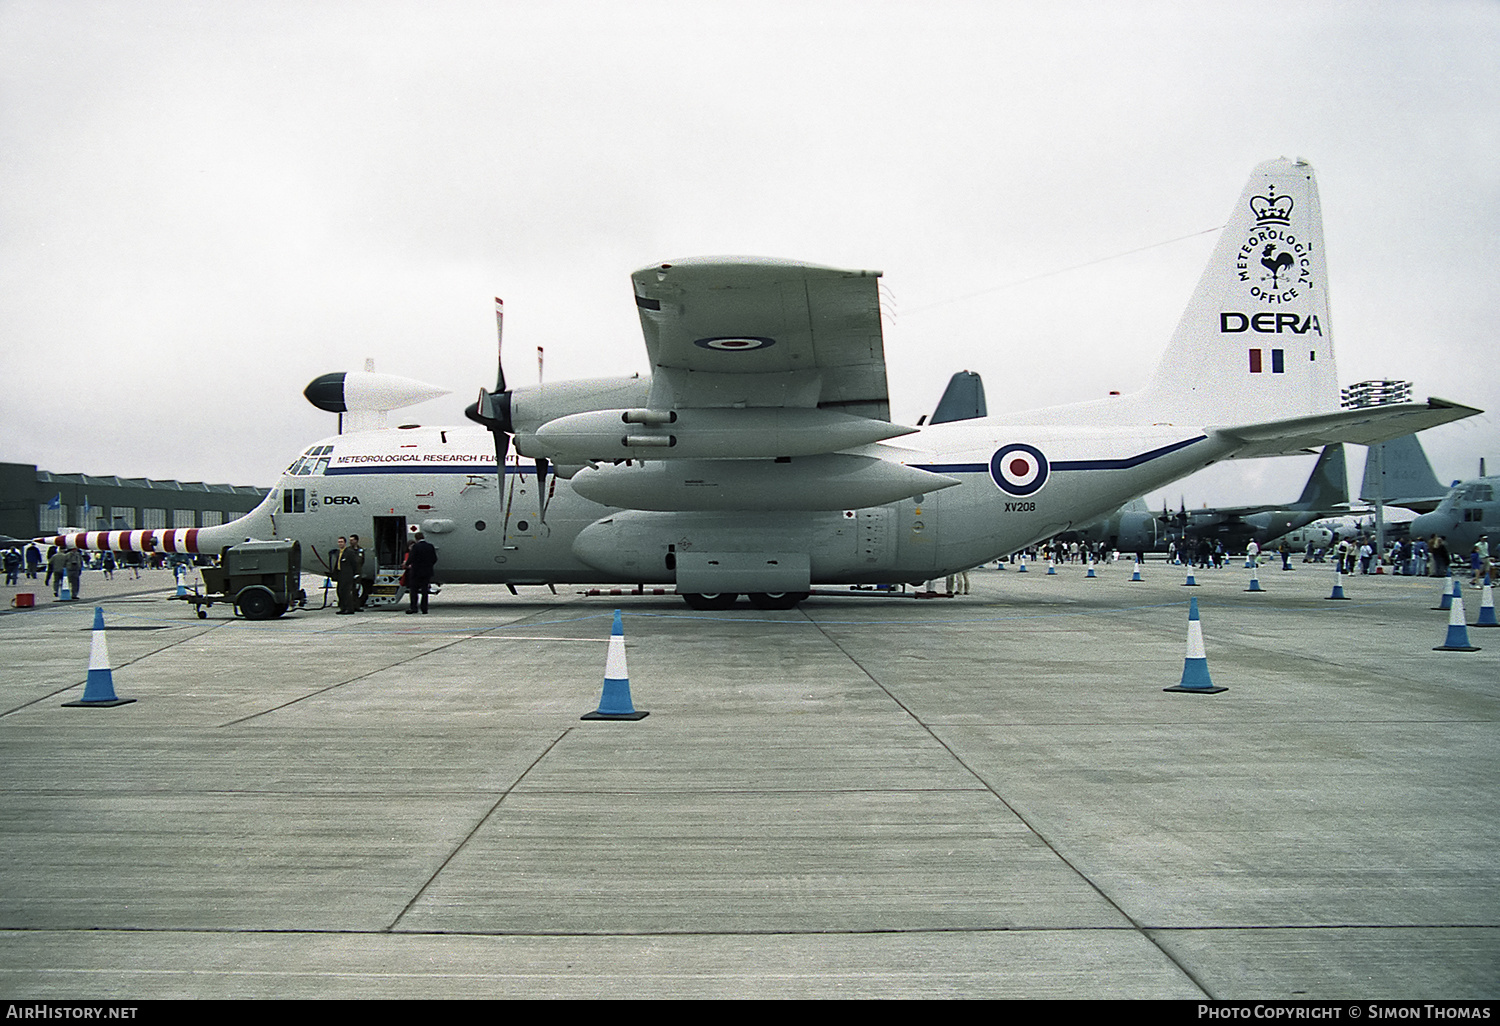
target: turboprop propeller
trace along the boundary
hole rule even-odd
[[[503,488],[505,466],[510,450],[514,428],[512,413],[512,393],[506,386],[503,362],[503,301],[496,296],[495,307],[497,338],[497,383],[493,393],[481,389],[476,402],[465,409],[465,417],[486,427],[491,433],[494,440],[498,480]],[[546,493],[545,482],[550,462],[545,458],[537,458],[535,462],[539,497],[539,514],[545,519]]]

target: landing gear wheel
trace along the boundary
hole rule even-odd
[[[790,609],[795,607],[803,600],[809,596],[810,592],[784,592],[782,593],[752,593],[748,596],[752,604],[758,609],[769,610]]]
[[[704,593],[702,594],[683,594],[683,598],[690,608],[697,610],[725,610],[731,608],[738,598],[738,593]]]
[[[265,620],[277,615],[276,611],[277,603],[274,595],[269,589],[262,586],[250,586],[240,591],[235,600],[235,607],[247,620]]]

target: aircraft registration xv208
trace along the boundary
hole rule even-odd
[[[503,379],[466,412],[483,427],[419,427],[345,433],[309,446],[259,508],[231,524],[192,531],[89,532],[56,539],[73,547],[210,552],[241,539],[297,539],[305,550],[327,552],[340,534],[374,536],[383,562],[399,558],[407,530],[419,526],[437,543],[444,582],[670,584],[696,608],[721,608],[745,593],[761,607],[793,606],[816,585],[917,582],[984,562],[1102,515],[1127,501],[1222,459],[1293,454],[1334,442],[1371,444],[1481,412],[1442,400],[1340,411],[1319,204],[1313,170],[1306,162],[1277,159],[1255,167],[1151,382],[1140,392],[1084,403],[914,428],[890,423],[876,273],[761,259],[691,259],[653,265],[631,275],[652,375],[506,388]]]

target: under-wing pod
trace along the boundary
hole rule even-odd
[[[666,460],[585,468],[571,478],[575,492],[599,504],[629,509],[661,511],[728,511],[843,510],[882,505],[960,484],[959,479],[864,455],[837,453],[776,460]]]
[[[766,407],[742,409],[686,409],[673,412],[622,409],[602,410],[562,417],[542,425],[533,435],[518,436],[518,449],[524,453],[558,459],[608,460],[648,456],[654,459],[748,459],[805,456],[834,452],[913,433],[915,428],[823,409]]]

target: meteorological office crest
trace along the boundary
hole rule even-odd
[[[1278,194],[1273,182],[1265,194],[1253,196],[1248,203],[1256,222],[1235,254],[1235,270],[1241,283],[1247,286],[1250,297],[1263,303],[1276,305],[1290,303],[1306,296],[1313,286],[1313,257],[1311,240],[1298,238],[1293,219],[1295,200],[1291,195]]]

